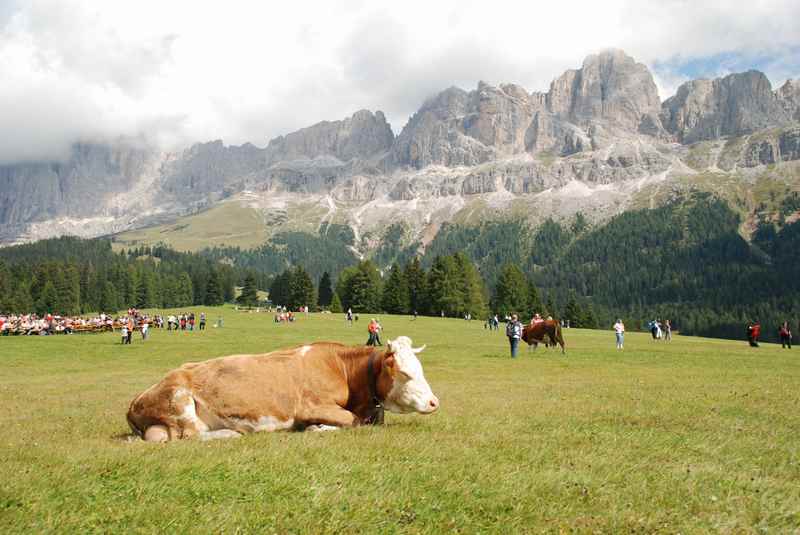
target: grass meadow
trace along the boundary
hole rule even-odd
[[[485,331],[480,321],[382,316],[386,338],[404,334],[429,348],[420,355],[428,379],[442,405],[435,415],[387,415],[387,425],[324,433],[264,433],[226,441],[147,444],[130,438],[124,414],[132,397],[183,362],[236,353],[261,352],[315,340],[335,340],[358,345],[366,340],[366,317],[350,329],[340,315],[313,315],[290,325],[274,325],[269,314],[242,313],[227,309],[206,309],[211,322],[224,313],[224,328],[192,333],[153,332],[146,344],[137,336],[132,346],[120,346],[117,334],[0,338],[0,533],[156,533],[524,533],[528,532],[629,533],[797,533],[800,526],[800,347],[789,351],[768,343],[752,350],[747,343],[676,336],[671,343],[652,342],[646,334],[628,333],[624,352],[615,351],[613,331],[565,330],[568,356],[541,348],[512,362],[503,333]]]

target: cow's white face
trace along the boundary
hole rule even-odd
[[[433,393],[424,376],[422,366],[416,355],[425,347],[413,349],[410,338],[402,336],[394,340],[388,340],[388,348],[393,354],[390,364],[393,381],[393,385],[384,402],[384,407],[391,412],[402,413],[416,412],[426,414],[436,411],[439,406],[439,400]]]

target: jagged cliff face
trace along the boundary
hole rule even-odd
[[[568,71],[553,82],[547,97],[548,111],[559,119],[567,121],[581,128],[588,129],[598,123],[632,132],[638,131],[644,120],[651,121],[660,112],[660,101],[655,83],[647,67],[620,51],[610,51],[587,57],[581,69]]]
[[[587,57],[580,69],[569,70],[554,80],[546,93],[531,93],[513,83],[495,86],[482,82],[472,92],[452,87],[428,99],[396,137],[382,112],[362,110],[341,121],[326,121],[274,139],[262,148],[252,145],[226,146],[220,141],[197,144],[178,154],[166,154],[140,143],[76,144],[68,162],[0,166],[0,243],[67,232],[94,235],[153,224],[239,198],[266,211],[279,210],[281,220],[291,224],[293,203],[318,204],[319,219],[349,223],[360,232],[379,232],[389,222],[406,221],[421,235],[432,236],[438,224],[450,218],[500,217],[514,210],[536,215],[566,215],[579,209],[602,218],[624,209],[632,195],[647,184],[662,183],[707,169],[727,174],[800,159],[800,83],[790,80],[774,92],[765,75],[754,70],[717,79],[689,81],[662,104],[649,69],[620,51],[608,51]],[[313,222],[313,210],[303,216]]]
[[[769,81],[764,74],[757,71],[749,71],[744,73],[732,74],[720,79],[710,80],[697,80],[683,84],[674,96],[665,101],[662,112],[662,119],[667,129],[682,143],[690,144],[697,141],[715,139],[725,136],[738,136],[752,133],[763,128],[788,125],[797,118],[797,93],[794,84],[787,83],[783,91],[773,92]]]

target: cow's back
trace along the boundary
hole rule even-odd
[[[259,355],[235,355],[186,364],[170,372],[160,381],[135,398],[131,404],[128,419],[133,429],[141,435],[150,425],[165,425],[170,431],[171,439],[219,429],[231,429],[242,433],[291,427],[309,404],[325,402],[328,398],[339,400],[347,397],[347,382],[338,376],[336,364],[336,348],[331,344],[315,344]]]

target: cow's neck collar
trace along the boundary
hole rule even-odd
[[[379,425],[383,424],[384,418],[384,411],[383,400],[380,399],[378,392],[377,383],[382,367],[382,359],[378,358],[377,352],[373,351],[370,355],[367,365],[367,380],[370,398],[369,401],[369,410],[365,419],[365,424],[375,425]],[[375,370],[376,359],[377,360],[378,370]]]

